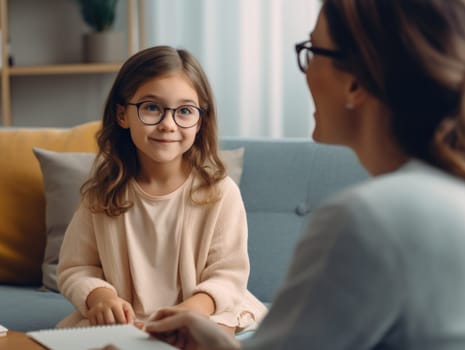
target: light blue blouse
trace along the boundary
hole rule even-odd
[[[334,197],[313,214],[301,240],[297,246],[287,278],[276,298],[269,313],[253,337],[244,341],[244,348],[250,350],[313,349],[322,350],[407,349],[420,350],[465,349],[465,182],[417,160],[411,160],[395,172],[371,179]]]

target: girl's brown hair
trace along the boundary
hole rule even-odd
[[[156,46],[141,51],[132,56],[124,63],[116,77],[106,101],[101,128],[97,135],[97,141],[99,149],[94,166],[93,176],[82,186],[81,192],[88,205],[93,212],[103,212],[110,216],[117,216],[128,210],[133,204],[125,200],[124,196],[128,181],[138,175],[140,167],[135,146],[132,141],[129,130],[120,127],[117,121],[117,105],[126,106],[139,87],[149,80],[175,72],[181,71],[189,78],[195,89],[199,98],[200,107],[206,112],[202,114],[200,128],[196,136],[193,146],[183,156],[200,176],[201,181],[199,185],[191,190],[191,200],[195,191],[202,189],[213,190],[215,184],[226,176],[225,167],[218,155],[217,122],[216,110],[211,87],[203,70],[195,57],[185,50],[179,50],[166,46]],[[211,196],[195,202],[206,203],[215,200],[215,196]]]
[[[365,89],[378,98],[390,109],[392,131],[398,142],[407,154],[419,158],[454,174],[465,178],[465,0],[324,0],[323,11],[328,23],[330,35],[336,47],[343,52],[343,59],[334,61],[337,68],[354,73]]]

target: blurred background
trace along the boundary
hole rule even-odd
[[[125,35],[125,56],[145,47],[156,45],[169,45],[189,50],[196,56],[205,69],[213,88],[219,113],[219,136],[263,137],[268,138],[295,137],[309,137],[313,128],[313,103],[306,87],[305,77],[297,68],[294,43],[306,40],[315,23],[320,4],[320,0],[117,0],[114,24],[111,29]],[[105,100],[119,65],[97,65],[94,72],[83,59],[82,35],[91,30],[83,19],[77,0],[0,0],[8,4],[1,25],[4,53],[2,72],[2,88],[9,83],[9,97],[2,91],[2,105],[7,101],[11,102],[10,120],[13,126],[68,127],[90,120],[100,119]],[[36,66],[41,73],[21,72],[20,67]],[[49,67],[72,66],[59,75]],[[13,65],[8,73],[6,68],[8,57]]]

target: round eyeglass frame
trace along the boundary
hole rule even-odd
[[[197,106],[187,104],[178,106],[179,107],[173,108],[165,107],[156,103],[152,101],[141,101],[136,103],[127,102],[126,105],[136,106],[138,119],[145,125],[149,125],[151,126],[160,124],[163,121],[167,114],[167,111],[171,111],[173,120],[177,126],[184,129],[191,128],[197,125],[201,118],[204,114],[207,111]],[[163,111],[160,118],[158,122],[152,123],[148,123],[141,117],[140,112],[140,106],[146,103],[151,103],[156,105],[160,107]],[[187,108],[185,107],[193,108],[198,111],[198,119],[193,124],[188,126],[180,125],[176,117],[176,111],[182,108]]]
[[[295,48],[297,59],[298,66],[302,73],[306,73],[309,64],[311,60],[314,55],[320,55],[325,56],[336,59],[343,59],[343,53],[338,50],[329,49],[313,46],[312,47],[311,40],[307,40],[302,42],[295,44]],[[306,50],[306,54],[302,55],[302,50]]]

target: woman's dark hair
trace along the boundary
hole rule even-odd
[[[202,115],[200,129],[197,134],[193,146],[183,156],[200,176],[201,182],[199,186],[191,190],[191,199],[196,190],[202,189],[210,190],[219,181],[226,176],[225,167],[218,155],[217,124],[216,110],[212,91],[207,78],[199,63],[189,52],[166,46],[156,46],[141,51],[132,56],[124,63],[116,77],[106,101],[101,128],[97,135],[97,141],[99,148],[94,169],[93,176],[82,186],[81,191],[90,208],[94,212],[104,212],[110,216],[116,216],[128,210],[133,204],[124,200],[124,193],[129,180],[137,175],[140,168],[135,145],[132,141],[129,130],[121,127],[117,121],[117,106],[125,107],[140,86],[152,79],[180,71],[186,75],[191,82],[198,95],[200,107],[205,111]],[[207,202],[214,200],[214,197],[204,199],[196,202]]]
[[[322,10],[327,19],[330,36],[337,48],[343,52],[344,59],[335,61],[336,68],[352,72],[367,91],[378,98],[390,109],[392,131],[398,142],[406,153],[440,167],[461,177],[465,176],[465,2],[461,0],[325,0]]]

